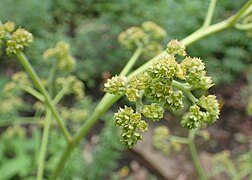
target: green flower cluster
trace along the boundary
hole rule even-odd
[[[189,112],[185,115],[183,117],[181,123],[182,126],[188,129],[192,129],[199,128],[205,123],[209,124],[213,123],[218,119],[220,112],[219,108],[219,104],[217,100],[216,101],[216,96],[212,95],[208,95],[207,97],[205,96],[203,96],[199,99],[197,103],[190,107]]]
[[[126,89],[127,82],[127,78],[124,76],[114,76],[116,77],[112,77],[112,78],[107,80],[107,83],[104,84],[105,89],[104,90],[109,93],[114,94],[120,94],[125,93]]]
[[[166,109],[173,112],[183,108],[183,100],[186,95],[192,102],[194,104],[190,107],[189,112],[184,115],[181,121],[182,126],[188,129],[200,128],[205,123],[210,124],[214,122],[218,119],[220,111],[219,110],[219,105],[215,95],[203,96],[199,98],[194,97],[191,91],[197,89],[209,89],[212,85],[212,81],[210,77],[206,76],[205,66],[203,62],[198,58],[185,57],[180,64],[177,61],[175,55],[185,56],[186,54],[184,45],[177,40],[173,40],[168,43],[166,54],[164,54],[152,62],[152,63],[147,70],[129,79],[124,76],[116,76],[108,80],[105,86],[105,91],[109,93],[118,95],[121,94],[125,94],[129,101],[137,103],[136,104],[137,113],[141,114],[147,118],[151,119],[153,121],[158,121],[163,118],[163,115]]]
[[[159,126],[155,128],[153,134],[153,143],[154,147],[162,151],[165,155],[169,155],[169,154],[171,150],[176,151],[176,152],[181,150],[181,144],[178,143],[169,139],[170,137],[170,133],[168,127],[164,126]]]
[[[137,112],[135,113],[134,114],[134,110],[130,107],[125,106],[124,108],[120,108],[116,114],[115,112],[114,119],[115,125],[122,127],[121,138],[121,142],[126,146],[130,148],[134,146],[137,142],[137,141],[142,139],[142,132],[144,132],[148,130],[148,124],[143,120],[141,120],[141,114]]]
[[[157,103],[151,103],[151,105],[144,105],[143,109],[142,110],[142,114],[146,117],[150,119],[155,122],[156,121],[158,121],[163,118],[164,110],[164,108]]]
[[[16,73],[12,75],[12,81],[5,84],[3,88],[3,92],[7,94],[11,94],[10,95],[14,92],[13,91],[21,89],[19,88],[23,86],[30,87],[32,87],[31,81],[29,80],[28,76],[25,72],[19,71],[21,72],[16,72]]]
[[[71,75],[66,78],[60,78],[56,79],[56,83],[61,86],[63,90],[64,89],[66,94],[74,94],[78,100],[82,99],[84,96],[84,85],[82,81],[78,80],[75,76]]]
[[[146,57],[146,58],[151,57],[152,57],[158,53],[160,53],[163,49],[161,42],[166,36],[166,31],[156,24],[150,21],[149,21],[142,23],[141,27],[132,27],[123,32],[118,36],[118,40],[120,44],[124,47],[128,49],[133,49],[140,45],[144,46],[143,53]]]
[[[205,65],[202,61],[201,59],[197,58],[186,57],[181,63],[180,66],[182,73],[179,77],[180,79],[184,80],[190,85],[190,89],[192,90],[200,88],[203,89],[208,89],[212,86],[213,86],[212,82],[211,77],[206,76]]]
[[[8,54],[16,54],[23,51],[25,47],[29,46],[32,42],[33,41],[33,37],[31,33],[30,33],[26,30],[22,28],[19,28],[14,31],[15,27],[15,24],[11,21],[9,21],[3,24],[0,21],[0,48],[5,42],[6,48],[7,55]]]
[[[186,56],[185,45],[181,43],[181,42],[176,39],[172,40],[167,44],[167,50],[166,50],[168,54],[174,55],[178,55],[183,57]]]
[[[60,70],[65,71],[70,71],[74,69],[76,64],[75,58],[71,55],[70,49],[70,45],[68,43],[61,41],[59,42],[58,42],[54,48],[50,48],[46,50],[43,54],[43,57],[46,62],[48,62],[50,58],[55,57],[57,61],[57,65]]]

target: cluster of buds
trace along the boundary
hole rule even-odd
[[[71,54],[70,50],[70,46],[68,43],[61,41],[59,42],[58,42],[54,48],[50,48],[46,50],[43,54],[43,57],[46,62],[48,62],[50,58],[54,58],[53,57],[57,60],[57,65],[60,70],[65,71],[70,71],[74,69],[76,62],[74,58]]]
[[[159,126],[155,128],[153,134],[153,143],[154,147],[162,151],[165,155],[169,155],[170,151],[174,151],[177,152],[181,150],[181,144],[180,144],[177,142],[171,140],[170,137],[170,132],[168,128],[169,127],[163,126]]]
[[[19,28],[15,30],[15,24],[11,21],[9,21],[3,24],[0,21],[0,45],[1,47],[4,43],[6,46],[6,50],[7,54],[16,54],[23,51],[25,47],[29,46],[32,42],[33,41],[33,37],[31,33],[26,30],[22,28]]]
[[[3,88],[3,92],[6,94],[12,94],[13,91],[21,89],[19,88],[23,86],[31,87],[32,85],[30,80],[29,80],[28,76],[25,72],[19,71],[21,72],[18,72],[14,74],[13,74],[11,79],[12,81],[7,83]]]
[[[115,112],[114,119],[115,125],[118,126],[122,127],[121,138],[121,142],[126,146],[130,148],[134,146],[137,142],[137,141],[142,139],[142,132],[144,132],[148,130],[148,124],[143,120],[141,120],[141,114],[137,112],[133,112],[135,111],[130,107],[125,106],[124,108],[120,108],[116,114]]]
[[[143,54],[147,57],[145,58],[152,57],[158,53],[160,53],[163,49],[161,42],[166,36],[166,31],[156,24],[150,21],[148,21],[143,23],[140,27],[132,27],[123,32],[118,36],[118,40],[120,44],[124,47],[128,49],[133,49],[139,46],[140,45],[144,47],[143,52]]]
[[[184,97],[191,93],[192,90],[199,89],[209,89],[212,85],[211,77],[206,76],[205,66],[203,62],[198,58],[185,57],[180,64],[176,59],[176,55],[182,56],[186,56],[185,46],[180,42],[176,40],[173,40],[168,43],[168,47],[166,53],[161,56],[152,63],[147,70],[129,79],[124,76],[116,76],[109,79],[105,85],[105,91],[112,94],[119,95],[125,94],[129,101],[136,103],[138,113],[154,121],[158,121],[163,118],[163,115],[166,109],[173,112],[183,108],[183,101]],[[184,115],[181,122],[182,126],[189,129],[201,128],[205,123],[210,124],[214,122],[218,119],[220,111],[219,110],[219,105],[215,95],[209,95],[207,96],[202,96],[198,98],[194,97],[192,101],[193,105],[189,108],[189,112]],[[153,102],[149,105],[145,103]]]
[[[83,98],[84,96],[84,86],[83,82],[77,79],[76,76],[73,76],[71,75],[66,78],[60,78],[56,79],[56,83],[62,88],[60,89],[65,89],[65,93],[68,94],[74,94],[78,100]]]

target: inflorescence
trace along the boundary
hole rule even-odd
[[[2,24],[0,20],[0,47],[5,46],[6,46],[6,53],[9,55],[14,54],[14,55],[18,53],[23,51],[25,47],[29,46],[33,41],[33,37],[31,33],[26,30],[22,28],[19,28],[15,30],[15,26],[14,22],[10,21],[7,22],[3,24]]]
[[[192,94],[191,90],[202,89],[206,90],[213,86],[211,77],[206,76],[205,65],[200,58],[186,56],[185,46],[179,40],[171,40],[167,45],[166,53],[152,63],[147,70],[129,79],[125,76],[116,76],[109,79],[105,85],[105,91],[111,94],[120,95],[125,94],[129,101],[136,103],[136,111],[129,107],[120,108],[114,116],[114,121],[116,125],[122,127],[121,138],[122,143],[129,147],[133,147],[137,142],[137,141],[142,139],[142,133],[147,130],[148,124],[141,117],[143,116],[155,122],[163,118],[164,113],[166,109],[172,112],[179,110],[184,106],[183,100],[189,95],[188,99],[192,100],[192,105],[187,113],[182,117],[181,124],[183,128],[192,129],[200,128],[205,124],[210,124],[216,121],[219,116],[219,105],[215,95],[202,96],[197,98]],[[155,39],[161,39],[166,34],[159,28],[152,28],[156,26],[149,22],[143,24],[141,28],[135,27],[124,32],[119,36],[119,40],[124,47],[131,48],[136,47],[137,43],[140,42],[143,44],[151,41],[146,40],[145,32]],[[177,56],[185,57],[180,64],[176,59]],[[143,126],[145,128],[139,128]]]

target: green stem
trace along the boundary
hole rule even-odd
[[[37,118],[31,117],[32,118],[26,117],[24,118],[15,118],[15,120],[11,122],[10,121],[4,122],[6,120],[0,120],[1,124],[0,122],[0,127],[2,127],[14,125],[19,124],[19,125],[32,124],[43,124],[38,120],[41,120],[41,118]]]
[[[40,93],[31,87],[27,86],[20,86],[21,89],[26,92],[30,94],[34,97],[41,101],[42,102],[44,102],[44,96]]]
[[[187,87],[188,86],[184,83],[183,83],[173,80],[172,82],[172,86],[176,88],[181,90],[190,100],[194,105],[198,100],[191,92]]]
[[[50,179],[53,180],[57,178],[59,174],[62,170],[65,164],[65,162],[69,156],[71,152],[78,144],[82,139],[89,131],[92,127],[97,121],[99,117],[103,115],[121,96],[117,96],[106,93],[105,95],[99,103],[92,114],[91,115],[79,129],[75,135],[74,136],[72,141],[68,144],[63,153]]]
[[[211,0],[210,3],[206,17],[202,27],[206,27],[210,25],[211,23],[214,11],[214,8],[215,10],[217,0]]]
[[[65,162],[68,158],[72,151],[83,137],[96,122],[100,116],[114,104],[122,95],[118,96],[108,95],[110,94],[105,94],[105,95],[100,102],[94,111],[91,115],[80,128],[73,138],[73,141],[67,145],[53,173],[51,178],[52,180],[56,179],[62,170],[64,166]],[[187,46],[199,40],[200,39],[212,34],[223,30],[228,28],[232,26],[232,25],[228,23],[233,19],[228,19],[221,22],[207,27],[202,30],[203,28],[200,29],[190,35],[181,41],[181,42]],[[128,75],[128,79],[145,71],[152,63],[154,61],[159,58],[167,52],[163,51],[158,55],[153,58],[138,68]],[[190,147],[196,151],[195,146],[193,141],[190,146]]]
[[[188,138],[181,137],[170,135],[169,136],[169,140],[179,143],[184,144],[189,144],[189,142]]]
[[[204,170],[200,162],[200,161],[196,148],[194,140],[195,138],[195,130],[190,130],[189,133],[188,137],[189,141],[188,145],[189,147],[189,148],[192,158],[195,168],[199,176],[200,180],[205,180],[207,179],[206,174],[204,171]]]
[[[50,70],[48,78],[48,91],[51,97],[54,97],[54,90],[55,80],[55,76],[57,69],[57,61],[54,61]]]
[[[251,30],[252,28],[252,23],[241,24],[237,23],[233,26],[236,28],[236,29],[244,31]]]
[[[247,1],[245,4],[244,4],[242,8],[240,8],[240,9],[236,14],[229,18],[230,20],[229,25],[231,25],[231,26],[238,22],[240,19],[240,17],[241,19],[246,12],[247,14],[247,10],[251,8],[252,2],[252,0]]]
[[[45,121],[44,126],[42,140],[40,149],[39,153],[38,168],[37,176],[37,180],[43,180],[44,168],[46,154],[48,141],[50,127],[51,119],[52,118],[51,115],[51,111],[47,110],[46,113]]]
[[[61,117],[58,112],[57,112],[55,107],[52,102],[52,101],[45,88],[44,88],[40,79],[34,70],[24,53],[21,52],[16,54],[19,60],[25,69],[32,79],[35,85],[38,89],[43,95],[45,99],[45,102],[51,111],[57,122],[67,141],[70,142],[71,138],[70,134],[65,125]]]
[[[143,50],[142,44],[141,46],[140,44],[132,56],[129,60],[128,62],[121,72],[120,75],[123,76],[127,75],[127,74],[131,69],[141,54]]]
[[[58,91],[60,92],[55,96],[53,100],[53,104],[56,104],[54,105],[58,104],[58,103],[66,94],[68,90],[68,88],[66,87],[64,87],[60,90],[62,91]]]
[[[233,180],[239,180],[240,178],[239,179],[239,174],[235,167],[233,163],[230,159],[228,159],[224,162],[227,162],[224,164],[226,164],[228,171],[229,176],[232,177]]]

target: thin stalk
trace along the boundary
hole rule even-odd
[[[246,31],[252,29],[252,23],[241,24],[237,23],[234,25],[235,28],[239,30]]]
[[[51,97],[54,97],[55,83],[55,77],[57,69],[57,61],[54,61],[52,64],[52,66],[49,73],[48,80],[48,91]]]
[[[123,76],[127,75],[127,74],[132,68],[135,63],[141,54],[143,50],[142,44],[141,46],[140,44],[132,56],[129,60],[128,62],[121,72],[120,75]]]
[[[58,103],[66,94],[68,90],[69,89],[65,87],[64,86],[54,98],[53,100],[53,104],[56,104],[54,105],[58,104]]]
[[[39,153],[38,166],[37,176],[37,180],[43,180],[44,168],[46,156],[48,140],[49,136],[50,125],[52,117],[51,116],[51,111],[49,110],[46,111],[46,116],[44,126],[43,132],[41,145]]]
[[[240,179],[239,174],[233,163],[230,159],[227,159],[225,164],[226,164],[228,171],[229,176],[232,177],[233,180],[239,180]]]
[[[26,117],[24,118],[15,118],[15,120],[11,122],[7,121],[8,122],[4,122],[4,120],[0,120],[1,124],[0,122],[0,127],[4,127],[13,125],[18,124],[18,125],[33,124],[43,124],[39,121],[40,119],[41,118],[37,118],[31,117],[32,118]]]
[[[204,171],[204,170],[200,162],[200,161],[196,148],[194,140],[195,138],[195,130],[190,130],[189,133],[188,137],[189,141],[188,145],[189,147],[189,148],[192,158],[195,168],[199,176],[200,180],[205,180],[207,179],[206,174]]]
[[[72,140],[67,146],[64,151],[50,179],[52,180],[56,179],[62,170],[66,161],[71,153],[71,152],[77,145],[80,141],[87,133],[93,125],[97,122],[98,118],[116,102],[122,95],[115,96],[113,95],[105,94],[104,96],[91,115],[79,129],[77,133],[74,136]],[[232,20],[228,19],[227,19],[219,23],[209,26],[203,30],[198,30],[192,34],[182,40],[182,43],[186,45],[187,46],[207,36],[231,27],[231,24],[228,23]],[[165,50],[158,55],[153,58],[138,68],[128,75],[128,79],[129,79],[138,74],[143,72],[151,65],[154,60],[159,59],[162,55],[166,53]],[[196,151],[194,143],[193,141],[190,146],[191,147],[193,152],[197,152]]]
[[[210,25],[211,23],[214,11],[214,8],[215,10],[217,0],[211,0],[210,3],[206,17],[202,27],[206,27]]]
[[[44,102],[44,96],[40,93],[31,87],[27,86],[20,86],[21,89],[26,92],[30,94],[34,97],[41,101],[42,102]]]
[[[230,22],[229,23],[231,26],[238,22],[240,19],[241,18],[242,18],[244,13],[246,13],[248,9],[251,9],[252,4],[252,0],[250,0],[246,2],[242,7],[243,8],[240,8],[236,14],[230,18]]]
[[[50,97],[48,93],[45,88],[44,88],[40,79],[34,70],[24,53],[21,52],[16,54],[19,60],[25,69],[28,74],[29,74],[35,85],[43,95],[45,99],[45,102],[50,110],[51,110],[52,114],[55,118],[59,126],[59,127],[63,133],[63,134],[68,142],[70,142],[71,138],[70,134],[65,125],[61,117],[57,111],[56,110],[55,106],[54,106]]]
[[[190,100],[194,105],[198,100],[195,96],[194,98],[194,96],[188,88],[187,88],[185,83],[183,83],[173,80],[172,82],[172,86],[176,88],[181,90]]]
[[[169,140],[179,143],[184,144],[189,144],[189,139],[187,138],[181,137],[170,135],[169,136]]]

